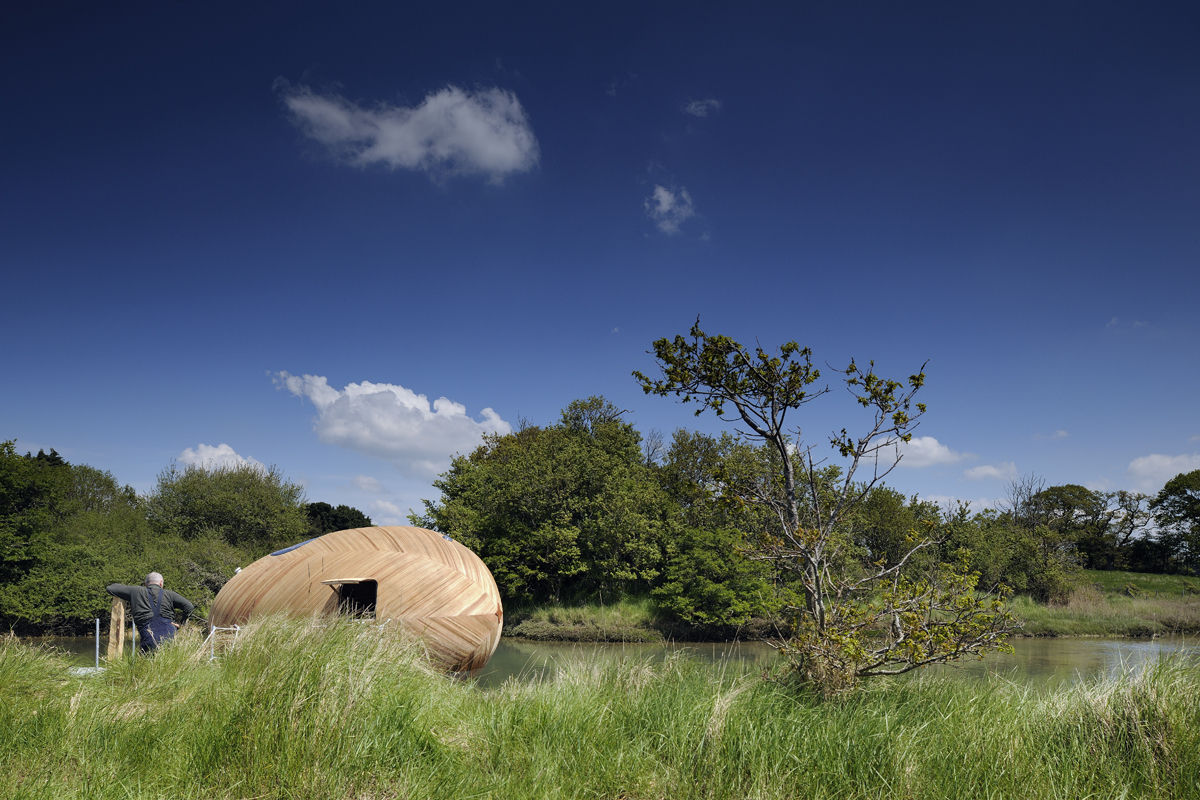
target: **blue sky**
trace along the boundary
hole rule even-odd
[[[250,458],[305,484],[310,500],[354,504],[380,522],[401,522],[454,452],[469,450],[484,432],[552,422],[571,399],[603,393],[640,429],[722,428],[669,400],[643,396],[629,372],[652,369],[649,344],[692,325],[772,346],[795,338],[831,365],[874,358],[882,372],[905,376],[928,359],[927,413],[914,446],[888,482],[905,493],[995,503],[1018,473],[1105,489],[1155,491],[1176,472],[1200,468],[1200,316],[1200,13],[1193,4],[758,4],[709,12],[691,4],[458,5],[445,11],[375,3],[283,4],[31,5],[0,17],[0,267],[3,275],[1,437],[99,467],[146,492],[167,464]],[[815,442],[856,417],[837,391],[805,409],[802,435]]]

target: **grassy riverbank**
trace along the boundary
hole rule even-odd
[[[535,641],[617,642],[659,642],[665,639],[663,628],[650,597],[625,599],[605,605],[594,603],[569,606],[547,606],[509,611],[504,635]]]
[[[214,664],[191,635],[154,658],[113,664],[102,675],[72,677],[63,658],[10,642],[0,645],[0,681],[7,701],[0,706],[0,796],[36,798],[467,798],[731,798],[1192,797],[1200,779],[1200,673],[1179,663],[1124,682],[1081,685],[1052,694],[1000,680],[969,682],[930,678],[875,684],[861,692],[825,703],[731,668],[721,673],[682,658],[655,665],[633,662],[612,666],[567,664],[546,683],[512,683],[486,691],[427,669],[414,645],[351,623],[320,629],[276,622],[255,628]]]
[[[1200,578],[1188,576],[1085,570],[1066,604],[1042,605],[1026,597],[1012,598],[1012,610],[1023,623],[1022,636],[1075,636],[1146,637],[1167,634],[1200,634]],[[719,640],[734,637],[752,639],[771,632],[764,620],[739,629],[689,629],[664,622],[649,598],[633,598],[605,605],[589,604],[518,609],[511,611],[504,635],[538,641],[613,642],[650,642],[668,640]]]
[[[1024,623],[1023,633],[1027,635],[1139,637],[1176,633],[1191,634],[1200,633],[1200,578],[1184,576],[1088,570],[1068,601],[1061,605],[1041,605],[1022,597],[1014,598],[1013,610]]]

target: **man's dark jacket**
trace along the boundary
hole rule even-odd
[[[194,609],[193,604],[179,594],[156,585],[148,586],[134,586],[119,584],[111,584],[106,587],[107,592],[128,602],[134,622],[140,629],[148,626],[153,617],[154,603],[161,591],[160,617],[175,621],[175,609],[181,610],[183,616],[180,624],[186,621]]]

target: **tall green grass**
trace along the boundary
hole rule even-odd
[[[1096,585],[1089,583],[1075,589],[1065,605],[1041,605],[1025,597],[1013,598],[1010,605],[1013,612],[1023,623],[1022,633],[1035,635],[1148,637],[1155,635],[1175,633],[1192,633],[1200,631],[1200,595],[1161,593],[1138,594],[1134,596],[1105,591]]]
[[[997,679],[975,682],[928,678],[872,684],[864,690],[827,702],[731,666],[716,670],[684,658],[601,666],[567,659],[547,681],[508,683],[489,691],[426,667],[419,644],[351,622],[319,627],[271,619],[250,629],[212,664],[197,635],[186,635],[155,657],[115,663],[100,675],[73,677],[64,658],[10,641],[0,645],[0,796],[30,798],[569,798],[1189,798],[1200,784],[1200,673],[1179,663],[1114,682],[1087,684],[1053,693]]]

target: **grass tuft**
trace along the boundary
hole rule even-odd
[[[342,620],[319,628],[305,622],[271,619],[250,627],[212,663],[198,635],[187,631],[155,657],[111,663],[101,675],[73,676],[64,657],[10,641],[0,641],[0,679],[7,691],[0,709],[0,796],[40,798],[469,798],[821,798],[1102,797],[1189,798],[1200,783],[1200,671],[1182,661],[1167,662],[1136,675],[1051,690],[996,679],[966,682],[937,675],[876,683],[828,702],[796,692],[730,664],[717,669],[685,657],[605,663],[564,656],[543,681],[510,681],[491,691],[430,668],[419,644],[396,632]]]

